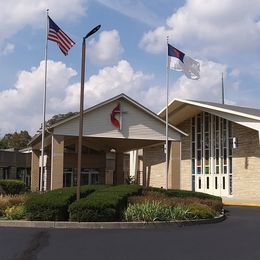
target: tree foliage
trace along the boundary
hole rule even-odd
[[[63,114],[59,114],[55,115],[50,119],[47,121],[46,122],[46,128],[48,128],[57,123],[68,118],[73,116],[77,114],[79,112],[70,112]],[[38,130],[38,131],[36,132],[40,134],[42,130],[42,124],[41,126]]]
[[[16,150],[22,149],[27,147],[31,139],[31,137],[28,132],[29,131],[24,130],[24,131],[17,132],[5,134],[3,138],[1,139],[0,140],[0,149],[8,149],[12,148]]]
[[[70,112],[63,114],[59,114],[55,115],[50,119],[46,122],[46,127],[49,127],[61,121],[73,116],[77,114],[77,112]]]

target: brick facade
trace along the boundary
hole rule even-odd
[[[144,148],[143,153],[143,185],[146,186],[161,187],[165,187],[165,181],[166,183],[165,174],[165,159],[164,146],[162,145],[155,145],[157,146],[147,147],[149,148]]]
[[[237,124],[233,124],[233,134],[237,139],[237,148],[233,150],[233,198],[250,199],[260,199],[260,151],[258,131],[253,130]]]
[[[143,182],[144,186],[161,187],[166,187],[165,164],[166,157],[164,151],[164,145],[160,144],[155,146],[149,147],[143,149]],[[178,142],[169,142],[169,148],[168,177],[168,188],[172,188],[179,189],[180,185],[180,160],[181,144]]]
[[[185,190],[191,190],[191,172],[190,147],[190,123],[190,119],[186,120],[176,127],[188,134],[188,136],[182,136],[181,143],[181,165],[180,184],[180,189]]]
[[[233,182],[232,187],[233,191],[231,197],[238,199],[249,199],[256,200],[260,198],[260,149],[258,132],[249,128],[240,125],[232,122],[232,136],[236,137],[238,147],[233,150]],[[179,188],[183,190],[191,190],[192,188],[191,178],[190,137],[191,127],[190,125],[191,121],[189,119],[176,126],[181,130],[190,136],[183,136],[181,140],[181,156],[179,181],[178,179],[178,175],[171,175],[169,179],[169,188]],[[144,149],[144,165],[143,169],[147,186],[164,187],[165,185],[165,155],[163,149],[163,145],[158,145]],[[174,148],[171,147],[169,168],[174,167],[174,163],[170,161],[174,158]],[[176,160],[175,163],[179,164]]]
[[[233,136],[237,138],[238,143],[238,147],[233,150],[233,192],[232,197],[239,199],[260,199],[260,149],[258,132],[249,128],[240,125],[235,123],[232,123]],[[191,171],[190,148],[190,137],[182,136],[182,149],[181,172],[181,183],[180,188],[186,190],[191,190]],[[177,126],[180,129],[190,135],[190,118],[181,124]]]

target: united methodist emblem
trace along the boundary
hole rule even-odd
[[[122,123],[123,117],[122,119],[123,113],[128,113],[124,111],[122,111],[121,103],[118,103],[117,105],[112,111],[110,118],[111,118],[111,122],[114,126],[120,130],[122,130]]]

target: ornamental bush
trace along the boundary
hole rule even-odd
[[[208,205],[197,204],[193,203],[195,204],[190,204],[188,207],[188,219],[203,219],[214,218],[212,217],[216,216],[216,212],[207,206]]]
[[[5,194],[9,194],[12,195],[24,193],[26,190],[26,188],[25,183],[19,180],[7,179],[3,179],[5,180],[0,180],[0,185],[5,193]]]
[[[41,194],[37,193],[32,195],[25,203],[25,207],[26,217],[29,220],[55,221],[63,221],[68,220],[69,216],[68,209],[70,204],[76,200],[76,187],[67,187],[69,188],[64,188],[51,191]],[[82,198],[87,196],[94,191],[106,187],[102,185],[87,185],[85,186],[81,186],[80,193]]]
[[[127,221],[143,221],[147,222],[160,221],[168,221],[172,220],[171,208],[166,205],[161,203],[157,201],[150,201],[152,202],[148,202],[140,204],[135,204],[129,205],[124,213],[124,219]]]
[[[28,194],[22,194],[18,195],[0,195],[0,216],[3,216],[6,209],[9,207],[20,205],[22,205],[28,198]]]
[[[181,204],[173,206],[170,206],[158,201],[149,201],[139,204],[130,204],[127,208],[124,213],[124,219],[127,221],[142,221],[146,222],[161,221],[187,220],[212,218],[217,214],[211,209],[205,205],[197,204],[185,205]]]
[[[134,195],[141,194],[142,190],[142,187],[138,185],[118,185],[116,186],[111,186],[104,189],[98,190],[91,194],[87,197],[75,202],[71,204],[69,208],[70,216],[70,221],[81,221],[79,222],[88,221],[92,222],[97,221],[113,221],[122,220],[123,212],[127,205],[127,200],[128,196]]]
[[[7,207],[4,212],[4,216],[9,220],[17,220],[24,219],[25,217],[25,213],[24,206],[22,205],[12,205],[14,206]]]
[[[219,213],[221,212],[223,208],[223,204],[221,200],[213,199],[204,199],[193,197],[173,197],[169,196],[162,192],[149,191],[145,191],[143,196],[133,196],[128,198],[128,203],[131,204],[141,204],[143,203],[157,201],[169,206],[169,207],[173,207],[177,205],[182,205],[199,204],[206,205],[214,211]]]
[[[217,200],[222,201],[222,198],[220,197],[204,193],[191,191],[185,190],[170,189],[166,190],[161,188],[157,188],[149,187],[150,188],[146,188],[145,191],[153,191],[163,193],[170,197],[187,198],[193,198],[206,199]]]

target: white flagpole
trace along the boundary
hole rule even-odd
[[[166,139],[165,150],[166,155],[165,168],[165,173],[166,177],[165,188],[168,189],[168,104],[169,86],[169,66],[168,49],[168,41],[169,37],[167,35],[167,52],[166,73]]]
[[[40,180],[40,191],[42,192],[44,188],[43,186],[44,170],[44,152],[45,134],[45,128],[46,124],[45,120],[46,108],[46,98],[47,80],[47,63],[48,45],[48,38],[49,24],[48,13],[49,9],[47,9],[46,12],[46,29],[45,48],[45,70],[44,85],[43,104],[43,111],[42,130],[42,134],[41,153],[41,161]]]
[[[222,104],[226,103],[225,102],[224,95],[224,85],[223,72],[222,73]]]

